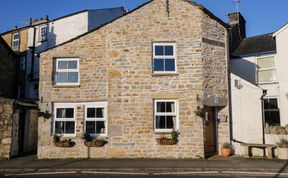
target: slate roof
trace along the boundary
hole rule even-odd
[[[270,34],[265,34],[257,36],[250,37],[243,39],[239,46],[236,49],[232,54],[232,57],[237,57],[242,56],[253,55],[261,53],[265,53],[276,52],[276,42],[274,38],[273,37],[273,33],[268,33]]]

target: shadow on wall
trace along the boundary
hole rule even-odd
[[[245,80],[255,85],[257,84],[256,82],[258,81],[256,80],[257,74],[257,65],[254,63],[244,59],[240,58],[236,59],[232,59],[230,62],[230,71],[231,73],[236,75]],[[287,96],[288,98],[288,95]]]

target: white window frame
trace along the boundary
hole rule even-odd
[[[40,26],[39,29],[39,42],[46,41],[47,39],[48,30],[48,26],[46,25],[42,25],[44,26]],[[42,29],[46,29],[45,32],[45,36],[42,35]]]
[[[84,135],[86,132],[86,121],[93,121],[95,122],[100,121],[104,121],[105,123],[105,133],[99,133],[101,134],[94,133],[96,134],[90,134],[90,136],[95,137],[106,137],[108,132],[108,114],[107,109],[108,103],[103,101],[104,102],[98,102],[85,104],[85,112],[84,129]],[[87,109],[90,108],[104,108],[104,118],[87,118]]]
[[[257,57],[256,60],[257,67],[256,80],[258,84],[264,84],[277,82],[277,73],[276,60],[276,56],[274,55],[268,55],[270,56],[265,56]],[[270,71],[275,70],[275,80],[267,81],[260,82],[259,79],[259,72],[262,71],[269,71],[272,70]],[[260,60],[264,58],[271,58],[269,57],[273,57],[274,61],[274,66],[276,67],[269,68],[259,69],[258,64],[258,60]]]
[[[74,86],[80,85],[80,79],[79,62],[79,58],[56,58],[56,65],[55,80],[55,84],[61,86],[71,86],[76,85]],[[78,82],[71,83],[67,82],[68,83],[63,83],[57,82],[58,78],[58,72],[68,72],[66,73],[73,72],[77,72],[78,74]],[[58,69],[58,62],[61,61],[77,61],[77,69]]]
[[[172,129],[157,129],[156,126],[156,116],[175,116],[176,119],[174,127],[175,130],[179,130],[179,109],[178,100],[166,99],[155,99],[153,103],[154,105],[154,114],[153,118],[154,124],[154,131],[156,132],[165,133],[169,133],[174,130]],[[159,102],[174,102],[175,104],[175,112],[168,113],[158,112],[157,111],[157,103]]]
[[[20,33],[18,32],[13,34],[12,35],[12,47],[15,48],[19,48],[20,46]],[[14,42],[19,42],[17,44],[19,45],[15,46],[14,47]],[[19,38],[17,39],[15,39],[15,37],[17,34]]]
[[[168,43],[170,42],[163,43],[165,42],[160,43],[162,42],[156,42],[154,43],[153,44],[153,58],[152,65],[153,63],[152,70],[154,74],[172,74],[177,73],[177,60],[176,55],[177,53],[176,48],[176,44],[177,43],[173,42]],[[170,58],[170,60],[174,59],[175,61],[175,71],[154,71],[154,61],[155,57],[157,59],[164,59],[169,60]],[[161,55],[160,56],[155,54],[156,50],[155,49],[156,46],[173,46],[173,56],[169,56]],[[164,67],[165,69],[165,66]]]
[[[76,137],[76,128],[77,124],[76,119],[77,115],[76,115],[77,113],[76,108],[77,110],[76,104],[72,103],[54,103],[54,113],[53,130],[53,135],[56,135],[55,130],[56,130],[55,126],[57,121],[60,122],[70,121],[75,123],[74,128],[74,134],[64,134],[60,136],[67,137]],[[59,108],[73,108],[74,110],[74,118],[57,118],[57,109]]]

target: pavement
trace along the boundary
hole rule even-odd
[[[0,161],[0,176],[23,175],[45,175],[49,173],[70,174],[68,173],[82,174],[90,174],[88,173],[127,175],[133,174],[136,175],[151,175],[180,174],[185,175],[189,173],[192,174],[215,174],[220,173],[224,175],[243,174],[251,175],[253,174],[257,175],[261,173],[269,176],[270,177],[288,177],[288,161],[278,160],[270,160],[263,158],[244,158],[235,156],[226,158],[217,156],[209,159],[72,159],[50,160],[39,160],[34,156],[28,156],[9,160],[4,160]]]

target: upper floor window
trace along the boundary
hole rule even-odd
[[[177,100],[155,100],[154,103],[154,117],[155,131],[166,132],[171,132],[173,129],[176,130],[178,129],[178,117],[179,119],[178,112],[178,104]]]
[[[75,123],[76,109],[75,105],[71,104],[62,104],[59,103],[54,105],[54,116],[55,114],[54,121],[54,135],[71,136],[75,136],[75,129],[76,131]]]
[[[47,40],[47,33],[48,29],[46,24],[45,26],[41,26],[39,30],[40,34],[39,32],[39,41],[43,41]]]
[[[265,83],[272,82],[276,81],[276,69],[275,60],[274,56],[268,56],[270,57],[265,57],[257,58],[257,63],[258,69],[257,74],[258,72],[257,78],[258,76],[258,83]]]
[[[20,42],[20,37],[19,33],[16,33],[12,35],[12,47],[15,48],[19,48]]]
[[[107,134],[107,116],[106,112],[107,102],[98,102],[98,103],[86,105],[85,111],[85,133],[94,136],[106,136]]]
[[[77,58],[60,58],[56,59],[56,85],[78,85],[80,84],[79,79],[79,59]]]
[[[153,73],[175,73],[176,71],[176,44],[174,43],[153,43]]]
[[[277,98],[266,98],[268,99],[264,99],[264,107],[265,119],[265,123],[268,123],[270,125],[280,125],[280,116],[279,111],[278,102]]]

